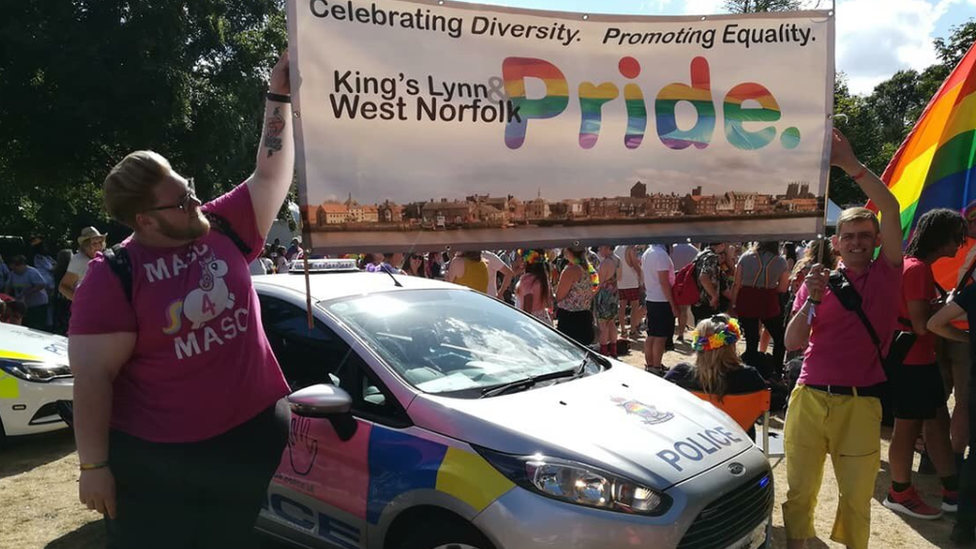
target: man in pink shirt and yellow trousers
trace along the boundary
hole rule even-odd
[[[848,173],[881,212],[881,222],[872,211],[862,208],[846,209],[839,218],[832,243],[844,262],[831,277],[821,264],[813,267],[798,295],[785,338],[788,350],[806,349],[802,372],[790,398],[784,434],[789,489],[783,511],[789,549],[805,549],[807,539],[815,537],[814,513],[821,485],[825,458],[830,455],[840,493],[831,539],[853,549],[867,549],[870,532],[870,507],[880,463],[881,394],[886,378],[882,363],[897,325],[903,259],[899,204],[883,182],[858,161],[845,137],[835,130],[830,162]],[[876,247],[882,248],[875,260]]]

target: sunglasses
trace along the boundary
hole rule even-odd
[[[188,181],[188,190],[181,197],[179,201],[175,204],[151,208],[145,211],[159,211],[171,209],[178,209],[182,212],[185,213],[189,211],[191,201],[201,204],[202,203],[195,194],[195,187],[193,179],[191,177]]]
[[[412,255],[411,254],[410,259],[414,260],[414,259],[418,260],[422,260],[424,259],[423,256],[419,255]]]

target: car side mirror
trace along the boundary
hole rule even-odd
[[[316,384],[299,390],[292,393],[287,397],[292,413],[303,417],[314,418],[324,418],[349,413],[352,405],[352,398],[346,391],[333,385],[323,384]]]

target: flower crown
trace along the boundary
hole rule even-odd
[[[525,265],[528,265],[544,263],[547,261],[547,258],[537,250],[533,249],[529,249],[527,250],[519,250],[519,253],[521,256]]]
[[[700,335],[697,329],[691,333],[691,342],[693,349],[697,352],[713,351],[729,345],[733,345],[742,338],[740,327],[738,321],[732,317],[726,321],[723,317],[722,320],[727,325],[721,330],[716,332],[709,336]]]

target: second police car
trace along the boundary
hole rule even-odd
[[[67,424],[60,418],[57,402],[72,400],[73,377],[68,366],[67,342],[66,338],[17,325],[0,323],[0,447],[7,437],[42,433],[67,428]]]
[[[627,365],[592,353],[526,314],[482,294],[448,284],[418,278],[365,273],[310,276],[315,328],[308,329],[304,276],[255,277],[265,330],[294,392],[292,434],[260,515],[258,529],[305,547],[429,549],[441,548],[524,549],[535,547],[613,548],[752,549],[765,547],[773,498],[772,474],[764,454],[730,418],[681,389]]]

